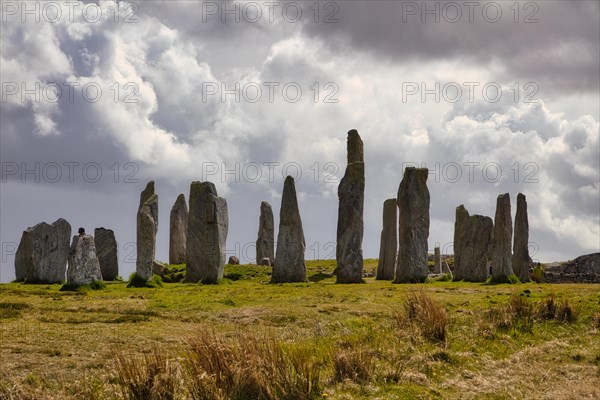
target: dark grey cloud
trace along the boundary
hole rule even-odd
[[[547,91],[582,91],[597,92],[599,87],[600,54],[598,44],[600,32],[600,4],[595,1],[553,1],[519,2],[518,23],[515,23],[515,2],[473,2],[473,23],[469,18],[469,2],[419,1],[338,1],[339,11],[335,16],[340,22],[319,24],[305,23],[303,27],[304,34],[320,38],[328,44],[333,51],[351,55],[354,59],[364,57],[365,53],[383,62],[402,63],[408,62],[425,63],[433,61],[454,60],[477,64],[491,68],[501,67],[498,78],[504,81],[526,79],[538,82]],[[437,5],[439,11],[424,16],[426,22],[422,22],[422,10],[435,10]],[[462,16],[457,19],[454,6],[448,7],[448,3],[458,5]],[[487,22],[496,20],[496,9],[501,10],[502,15],[497,22]],[[530,19],[538,22],[523,22]],[[440,22],[435,21],[436,13]]]

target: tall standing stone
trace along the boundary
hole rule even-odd
[[[511,254],[512,240],[512,222],[510,198],[509,194],[507,193],[498,196],[497,200],[497,204],[494,222],[494,232],[493,237],[494,243],[492,261],[492,280],[495,282],[508,282],[508,277],[514,274],[512,267],[512,258]]]
[[[512,266],[515,273],[523,283],[530,280],[529,265],[529,253],[528,249],[529,229],[526,196],[520,192],[517,196],[517,207],[515,219],[513,253]]]
[[[362,140],[356,130],[349,130],[347,141],[347,153],[348,163],[345,173],[338,187],[338,196],[339,202],[337,232],[336,261],[337,259],[336,278],[336,283],[361,283],[363,279],[363,264],[362,245],[364,225],[363,220],[365,177],[365,172]]]
[[[181,264],[186,262],[186,241],[188,218],[188,209],[184,194],[179,194],[170,212],[170,225],[169,248],[169,264]]]
[[[397,201],[394,197],[393,199],[384,200],[383,211],[383,228],[381,234],[379,258],[376,279],[379,280],[393,280],[396,266],[397,244],[397,235],[398,231],[397,222]]]
[[[223,277],[226,258],[226,242],[228,230],[228,212],[226,199],[219,197],[214,184],[210,182],[203,182],[193,181],[190,187],[188,223],[187,228],[186,260],[187,264],[185,281],[190,282],[199,282],[211,284],[217,283]]]
[[[306,266],[304,261],[305,241],[301,219],[298,205],[294,180],[290,175],[285,179],[280,212],[280,221],[277,244],[275,263],[273,267],[271,283],[293,282],[302,282],[306,281]]]
[[[94,238],[89,235],[76,235],[73,238],[69,253],[67,276],[67,284],[76,285],[85,285],[93,282],[102,280],[101,270],[99,261],[97,257]]]
[[[60,218],[51,225],[44,222],[28,228],[23,233],[15,257],[15,272],[17,281],[25,281],[35,283],[57,283],[64,282],[67,265],[67,261],[69,253],[69,241],[71,233],[71,225],[65,220]]]
[[[153,181],[149,181],[146,186],[144,190],[141,192],[140,197],[140,201],[139,205],[138,210],[142,208],[142,207],[145,203],[151,196],[155,194],[155,182]]]
[[[416,282],[424,282],[428,277],[427,254],[430,219],[429,215],[430,195],[427,186],[428,168],[421,168],[407,167],[399,187],[398,194],[399,218],[399,251],[397,259],[395,283]]]
[[[256,244],[256,264],[259,266],[264,258],[268,258],[272,264],[274,260],[274,216],[270,203],[262,201],[260,207],[259,227]]]
[[[465,223],[469,216],[469,212],[468,212],[463,204],[457,207],[455,213],[454,236],[453,244],[454,254],[454,262],[455,268],[460,263],[461,251],[461,231]]]
[[[488,276],[490,253],[489,249],[492,243],[493,231],[493,220],[489,217],[478,215],[468,216],[462,223],[460,232],[461,254],[458,263],[455,261],[454,279],[472,282],[485,282]]]
[[[118,275],[118,248],[114,233],[112,230],[102,227],[94,229],[94,238],[96,254],[98,259],[103,280],[108,281],[114,280]]]
[[[137,215],[137,249],[136,272],[141,279],[150,280],[152,276],[152,267],[155,256],[156,236],[158,228],[158,197],[154,192],[154,181],[150,181],[140,196],[140,205]]]
[[[441,274],[442,273],[441,256],[440,248],[441,247],[437,246],[434,249],[434,264],[433,273],[437,274]]]

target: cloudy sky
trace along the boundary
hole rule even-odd
[[[211,180],[229,204],[228,254],[252,261],[261,200],[272,203],[277,223],[284,175],[295,175],[307,246],[306,258],[334,258],[337,216],[337,185],[345,170],[346,131],[356,128],[364,140],[366,171],[364,255],[377,258],[383,201],[396,195],[405,165],[430,167],[431,216],[430,251],[437,242],[450,253],[455,209],[462,202],[471,213],[493,216],[497,194],[509,192],[515,208],[516,193],[523,192],[528,197],[531,257],[542,262],[567,259],[600,250],[599,141],[600,7],[596,1],[480,2],[394,2],[390,1],[250,2],[153,1],[149,2],[23,2],[2,1],[1,69],[2,99],[0,116],[2,177],[0,199],[2,258],[0,281],[14,279],[14,254],[24,228],[65,217],[75,230],[81,225],[91,232],[100,225],[114,230],[118,241],[121,275],[128,276],[135,268],[135,225],[139,194],[148,180],[155,180],[160,207],[157,259],[167,260],[169,212],[179,192],[188,194],[190,181]]]

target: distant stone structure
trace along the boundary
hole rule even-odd
[[[23,232],[15,257],[15,266],[16,280],[20,282],[24,281],[32,283],[59,283],[64,281],[67,265],[67,261],[69,253],[69,243],[71,232],[71,225],[65,220],[60,218],[51,225],[44,222],[28,228]]]
[[[226,243],[229,222],[227,204],[226,200],[218,196],[214,183],[208,182],[202,182],[194,181],[190,187],[186,255],[187,264],[185,281],[190,282],[216,283],[223,278],[226,255]]]
[[[338,187],[338,196],[339,202],[337,232],[336,261],[337,259],[336,278],[336,283],[363,283],[363,264],[362,245],[364,225],[363,220],[365,177],[365,170],[362,140],[356,130],[349,130],[347,140],[347,167],[344,175]]]
[[[140,198],[140,203],[137,215],[137,235],[136,239],[137,247],[136,273],[139,278],[146,280],[151,280],[153,272],[153,262],[155,258],[156,236],[158,229],[158,197],[154,192],[154,181],[150,181],[142,192]]]
[[[272,273],[271,283],[296,282],[302,282],[306,281],[306,267],[304,258],[305,246],[305,241],[301,219],[297,201],[294,179],[290,175],[285,179],[280,212],[280,221],[275,262]]]
[[[264,258],[262,259],[261,259],[258,265],[265,266],[272,266],[272,261],[268,258]]]
[[[441,247],[437,246],[434,249],[434,260],[433,273],[436,274],[441,274],[442,272],[442,268],[441,261],[442,263],[441,256],[440,248]]]
[[[107,229],[102,227],[94,229],[94,239],[96,252],[100,267],[103,281],[112,281],[119,275],[118,262],[118,247],[113,230]]]
[[[460,264],[460,260],[462,252],[462,249],[460,233],[464,224],[469,216],[469,212],[468,212],[463,204],[461,204],[456,208],[455,213],[454,236],[453,245],[454,253],[455,277],[456,275],[456,266]]]
[[[583,255],[564,263],[553,263],[544,267],[544,272],[543,281],[547,283],[600,283],[600,253],[594,253]]]
[[[236,256],[230,256],[228,260],[228,264],[231,265],[239,265],[240,263],[239,258]]]
[[[488,279],[489,263],[493,241],[493,220],[489,217],[478,215],[472,215],[462,222],[459,234],[459,240],[461,244],[461,255],[458,261],[455,260],[454,279],[472,282],[484,282]]]
[[[256,244],[256,263],[260,266],[263,259],[266,258],[270,260],[274,260],[274,215],[271,206],[268,202],[262,201],[260,207],[259,227]]]
[[[512,243],[512,232],[513,232],[511,211],[510,196],[506,193],[498,196],[494,224],[494,231],[493,238],[494,244],[492,260],[492,280],[495,282],[507,282],[509,276],[514,274],[512,266],[512,257],[511,253]]]
[[[448,264],[445,260],[442,260],[442,273],[445,274],[449,274],[452,278],[453,274]]]
[[[514,228],[514,236],[513,251],[512,266],[514,272],[522,282],[528,282],[530,278],[529,266],[530,258],[528,249],[529,231],[526,196],[520,192],[517,196],[517,207]]]
[[[379,280],[393,280],[396,266],[397,246],[398,248],[397,239],[398,228],[397,225],[397,198],[384,200],[383,211],[383,228],[381,234],[379,258],[376,279]]]
[[[169,260],[169,264],[182,264],[186,262],[186,239],[188,219],[188,209],[184,194],[179,194],[170,212]]]
[[[95,281],[102,281],[102,276],[100,266],[96,253],[94,238],[89,235],[83,234],[74,236],[72,242],[69,252],[67,276],[67,284],[74,285],[83,285],[90,284]]]
[[[430,196],[427,186],[428,168],[423,168],[406,167],[398,192],[399,222],[399,251],[396,263],[396,270],[395,283],[411,283],[424,282],[427,278],[429,272],[427,262],[428,241],[430,220],[429,216]]]

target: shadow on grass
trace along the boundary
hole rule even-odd
[[[335,275],[328,273],[318,272],[308,277],[308,281],[313,282],[319,282],[326,279],[331,278]]]

